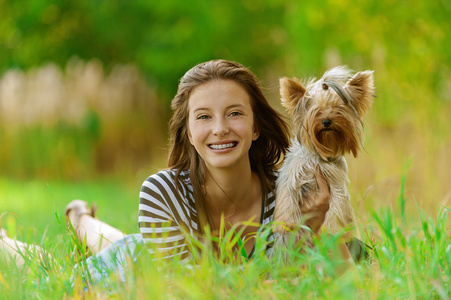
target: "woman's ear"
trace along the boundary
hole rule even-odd
[[[187,130],[187,134],[190,142],[193,146],[194,144],[193,143],[192,136],[189,130]]]
[[[254,134],[252,140],[255,141],[257,140],[259,136],[259,132],[254,132]]]
[[[259,130],[255,128],[254,129],[252,139],[253,141],[257,140],[260,134]]]
[[[193,145],[192,135],[189,128],[190,128],[189,123],[189,115],[186,120],[186,124],[184,130],[186,133],[191,144]]]

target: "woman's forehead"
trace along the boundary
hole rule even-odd
[[[246,89],[242,87],[242,85],[232,80],[226,80],[220,79],[218,80],[214,80],[200,85],[193,90],[188,100],[188,107],[189,111],[198,110],[203,108],[206,109],[212,109],[221,107],[238,106],[243,106],[251,109],[251,98]]]

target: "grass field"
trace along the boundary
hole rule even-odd
[[[44,236],[51,237],[61,232],[58,225],[56,214],[63,215],[66,204],[73,199],[82,199],[90,203],[94,203],[99,207],[98,214],[99,218],[126,232],[132,233],[137,232],[137,203],[141,181],[134,186],[130,182],[126,183],[122,182],[117,179],[106,180],[98,180],[94,182],[52,181],[39,180],[27,181],[11,180],[3,178],[0,182],[0,199],[1,197],[0,211],[4,212],[1,221],[2,226],[7,228],[10,234],[14,236],[16,232],[21,236],[34,242],[41,240]]]
[[[138,192],[143,179],[163,166],[164,159],[158,159],[154,169],[112,178],[97,176],[77,180],[11,179],[7,177],[0,178],[0,197],[1,227],[6,228],[10,234],[25,242],[39,244],[55,258],[43,265],[34,260],[27,263],[28,271],[1,263],[0,294],[2,299],[47,299],[80,298],[90,299],[105,298],[132,299],[136,298],[231,299],[331,298],[338,299],[449,299],[451,295],[451,250],[449,210],[451,195],[449,184],[451,159],[448,154],[451,146],[447,118],[450,111],[447,105],[433,112],[413,107],[415,118],[409,119],[409,112],[401,115],[395,124],[382,123],[376,112],[384,103],[375,102],[375,112],[366,118],[366,133],[365,150],[356,158],[348,157],[351,200],[355,211],[362,240],[373,247],[371,260],[343,270],[345,262],[330,258],[328,252],[337,240],[324,236],[317,244],[317,251],[303,254],[293,253],[291,263],[285,266],[276,260],[269,260],[260,253],[251,260],[242,264],[230,260],[226,263],[215,259],[207,249],[195,264],[181,267],[175,262],[162,265],[146,258],[139,263],[129,265],[125,284],[113,274],[108,280],[108,289],[98,284],[83,292],[83,269],[75,268],[76,246],[62,220],[65,205],[72,199],[81,199],[98,204],[98,217],[129,234],[137,232]],[[223,243],[223,249],[230,247],[230,243]]]
[[[365,221],[360,227],[363,241],[372,246],[371,259],[355,266],[347,267],[343,261],[331,258],[328,252],[337,242],[335,238],[324,236],[317,243],[317,250],[301,254],[293,251],[290,263],[285,265],[276,259],[269,260],[263,253],[265,239],[258,241],[256,254],[253,259],[240,264],[232,258],[219,261],[205,248],[203,256],[198,258],[196,264],[181,266],[176,262],[161,264],[145,257],[140,259],[138,264],[128,265],[125,284],[113,274],[106,280],[107,290],[100,284],[83,291],[83,270],[75,267],[75,244],[61,220],[65,204],[75,197],[98,203],[100,218],[127,232],[137,232],[136,218],[137,212],[137,193],[140,183],[133,184],[116,180],[91,182],[52,182],[38,181],[24,182],[5,179],[0,179],[0,210],[8,210],[2,216],[2,226],[22,240],[39,244],[55,258],[42,264],[33,259],[27,263],[28,271],[1,263],[0,290],[3,299],[51,299],[74,298],[95,299],[99,298],[138,299],[144,298],[159,299],[175,298],[192,299],[278,299],[282,298],[387,299],[450,299],[451,245],[447,226],[449,209],[445,207],[437,208],[435,214],[429,215],[419,205],[413,212],[407,203],[406,188],[408,166],[400,176],[396,194],[387,205],[376,205],[373,210],[365,203],[358,218]],[[221,248],[226,249],[234,242],[224,242]]]

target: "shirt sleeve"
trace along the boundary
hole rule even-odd
[[[139,211],[138,224],[145,243],[149,245],[149,251],[157,258],[167,259],[182,256],[178,258],[184,259],[188,257],[189,253],[187,245],[181,229],[180,218],[180,196],[173,182],[168,174],[163,171],[149,177],[143,184],[140,193]]]

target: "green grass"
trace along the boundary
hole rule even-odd
[[[57,214],[61,217],[64,213],[65,206],[73,199],[81,199],[96,204],[99,208],[97,212],[98,217],[108,223],[128,233],[138,232],[137,219],[139,189],[142,182],[122,182],[117,179],[90,181],[64,181],[53,180],[49,181],[41,180],[34,180],[28,181],[0,178],[0,226],[6,228],[11,236],[15,236],[19,239],[29,242],[38,243],[45,238],[51,238],[63,233],[58,223]]]
[[[396,208],[384,207],[368,215],[368,221],[361,230],[363,241],[372,246],[371,259],[347,268],[343,260],[331,257],[330,250],[338,246],[336,237],[322,236],[316,240],[316,251],[310,250],[301,253],[291,250],[291,259],[287,264],[278,259],[269,259],[264,255],[265,239],[258,239],[254,259],[240,263],[227,251],[233,243],[239,243],[233,236],[220,242],[220,247],[225,254],[222,260],[215,258],[209,247],[202,246],[202,255],[195,254],[196,263],[180,266],[177,261],[166,263],[152,261],[148,254],[140,256],[137,264],[129,263],[126,275],[127,280],[123,284],[114,273],[100,285],[91,285],[88,290],[83,291],[87,279],[84,268],[75,268],[77,250],[82,248],[64,226],[61,217],[65,202],[77,195],[90,201],[96,200],[104,214],[100,217],[122,229],[135,225],[137,204],[135,188],[116,182],[102,182],[91,185],[86,183],[54,183],[32,182],[24,184],[4,179],[0,181],[3,196],[10,200],[17,196],[21,201],[8,202],[8,210],[25,212],[7,223],[7,230],[13,224],[19,238],[37,243],[53,256],[53,260],[46,259],[40,264],[36,258],[26,262],[27,270],[0,262],[0,293],[3,299],[46,299],[79,298],[82,294],[85,299],[109,298],[130,299],[150,298],[155,299],[273,299],[324,298],[347,299],[449,299],[451,295],[451,242],[447,225],[449,208],[439,207],[436,216],[429,216],[418,206],[416,213],[418,222],[405,222],[412,216],[405,213],[405,176],[402,176]],[[33,207],[14,202],[26,202],[22,197],[39,202],[39,206]],[[44,215],[33,220],[33,211]],[[2,210],[6,206],[2,200]]]

